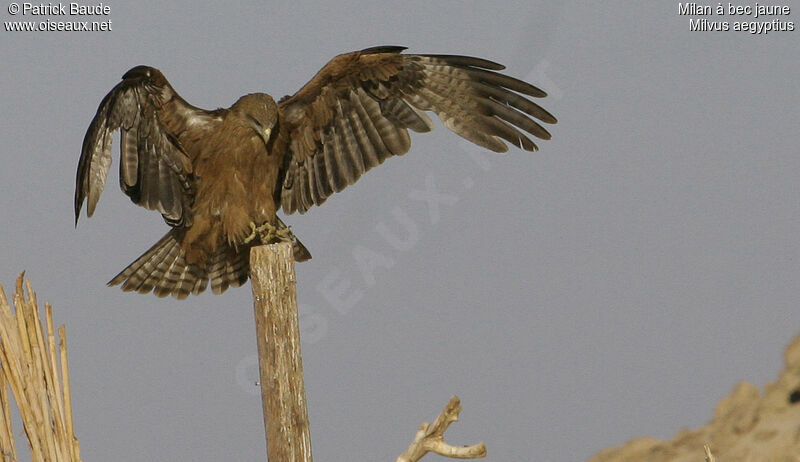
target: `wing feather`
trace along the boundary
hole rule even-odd
[[[345,113],[341,100],[337,107],[337,114],[335,118],[335,125],[343,153],[349,164],[354,175],[353,182],[360,177],[365,171],[365,165],[363,155],[360,150],[348,116]],[[346,100],[348,115],[351,109],[349,100]]]
[[[433,124],[429,118],[422,112],[415,109],[402,99],[398,98],[393,98],[388,100],[382,101],[380,103],[381,112],[390,120],[398,126],[405,128],[409,128],[416,132],[422,133],[433,130]]]
[[[325,160],[324,165],[331,188],[336,192],[340,192],[347,184],[345,182],[345,173],[342,171],[343,167],[337,162],[333,138],[329,131],[325,136],[322,145],[324,160]]]
[[[314,163],[310,162],[309,164],[306,164],[305,168],[307,172],[308,178],[308,188],[309,194],[310,204],[316,204],[320,199],[319,189],[318,186],[317,173],[314,167]]]
[[[220,120],[214,113],[193,107],[187,103],[175,92],[158,69],[138,65],[123,75],[122,81],[104,97],[88,129],[84,140],[77,173],[74,209],[77,223],[84,200],[88,200],[87,215],[92,216],[104,187],[110,165],[113,132],[119,129],[121,133],[120,152],[120,187],[137,205],[160,211],[167,222],[174,226],[185,224],[190,218],[188,210],[193,198],[191,161],[183,149],[179,137],[184,136],[197,138],[200,130],[205,130]]]
[[[476,144],[496,152],[506,152],[509,144],[531,152],[539,149],[529,136],[550,140],[550,134],[540,123],[555,124],[557,118],[529,99],[544,97],[546,93],[531,84],[499,72],[505,67],[493,61],[468,56],[402,54],[404,47],[376,47],[335,57],[294,95],[282,99],[279,104],[281,134],[287,141],[283,186],[280,192],[281,205],[286,213],[305,212],[309,207],[323,203],[330,195],[357,181],[362,174],[391,156],[405,154],[410,148],[409,129],[418,132],[429,132],[434,126],[424,111],[433,111],[450,130]]]
[[[389,156],[388,151],[373,121],[364,104],[365,101],[370,101],[370,97],[362,90],[360,90],[357,97],[353,98],[354,106],[356,110],[355,113],[364,129],[365,137],[360,138],[360,141],[370,148],[361,150],[366,154],[365,163],[371,167],[379,165]]]
[[[315,156],[311,161],[314,172],[314,177],[316,185],[318,200],[317,205],[321,204],[328,197],[335,192],[328,180],[325,167],[325,160],[324,156]]]
[[[300,192],[301,190],[301,203],[304,207],[308,207],[313,203],[310,197],[309,186],[309,181],[308,170],[305,165],[301,167],[300,185],[301,185]]]
[[[120,171],[120,177],[121,187],[123,191],[130,195],[132,193],[131,188],[136,185],[138,166],[138,127],[135,126],[128,129],[121,128],[121,148]]]
[[[348,185],[353,183],[358,177],[356,169],[349,157],[345,154],[341,135],[337,132],[335,123],[329,130],[328,143],[331,144],[333,153],[332,160],[339,168],[339,173],[342,177],[342,181],[339,183],[342,189]]]

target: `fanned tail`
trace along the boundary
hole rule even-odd
[[[121,284],[122,291],[135,291],[141,293],[151,292],[160,297],[171,295],[179,299],[185,298],[190,294],[198,294],[204,291],[208,282],[208,275],[205,262],[186,264],[185,256],[180,244],[184,233],[182,229],[173,229],[142,255],[116,276],[108,282],[109,286]]]
[[[153,292],[158,298],[170,295],[179,299],[184,299],[190,294],[198,295],[206,289],[210,278],[214,293],[221,293],[229,287],[242,285],[248,278],[249,268],[248,253],[237,253],[230,249],[218,253],[208,260],[190,264],[186,262],[185,255],[181,245],[184,232],[180,229],[173,229],[141,256],[111,280],[107,285],[111,286],[121,284],[122,291],[135,291],[141,293]]]
[[[135,291],[141,293],[153,292],[158,298],[170,295],[179,299],[184,299],[190,294],[198,295],[206,289],[210,279],[212,292],[219,294],[231,287],[241,286],[248,280],[250,267],[249,262],[249,246],[236,249],[227,246],[206,260],[191,264],[187,263],[181,244],[185,230],[177,228],[170,231],[141,256],[108,282],[109,286],[120,285],[123,291]],[[310,253],[296,237],[293,241],[293,250],[296,262],[311,259]],[[280,221],[279,226],[286,227]]]

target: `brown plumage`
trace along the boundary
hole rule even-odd
[[[111,160],[111,142],[114,130],[121,131],[120,186],[136,205],[159,211],[172,228],[160,241],[108,283],[129,290],[181,298],[204,291],[210,279],[215,294],[246,282],[249,271],[249,247],[260,243],[259,239],[250,240],[253,226],[268,223],[279,229],[286,227],[275,214],[280,207],[285,213],[304,212],[356,181],[362,174],[391,156],[405,154],[411,146],[408,131],[427,132],[434,127],[424,111],[434,111],[449,129],[471,141],[495,152],[507,152],[505,141],[530,152],[538,148],[524,132],[544,140],[551,136],[536,120],[555,124],[556,118],[526,97],[545,97],[546,93],[527,83],[499,73],[503,66],[483,59],[462,56],[402,54],[403,47],[378,47],[336,56],[293,96],[285,97],[277,104],[269,95],[258,93],[244,96],[228,109],[209,111],[197,108],[182,100],[159,70],[141,65],[129,70],[101,103],[85,137],[77,175],[75,199],[76,224],[84,200],[88,200],[87,215],[91,217],[104,186]],[[311,257],[301,242],[294,240],[295,260],[302,261]]]

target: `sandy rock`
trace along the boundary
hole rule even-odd
[[[703,444],[709,444],[717,462],[800,462],[800,335],[797,335],[787,349],[784,356],[785,367],[776,381],[766,385],[763,393],[753,384],[742,382],[736,385],[730,394],[722,399],[714,411],[713,419],[705,426],[692,430],[682,430],[670,442],[653,438],[636,438],[621,446],[604,450],[591,458],[589,462],[703,462],[704,456]]]

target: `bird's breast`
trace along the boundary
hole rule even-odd
[[[239,136],[233,136],[229,133],[220,135],[216,144],[209,143],[202,147],[196,158],[195,166],[196,194],[193,209],[194,215],[202,217],[222,228],[222,236],[230,242],[235,242],[249,231],[251,222],[258,224],[268,221],[274,222],[277,208],[273,196],[280,166],[277,156],[270,156],[262,139],[249,133],[239,133]]]

